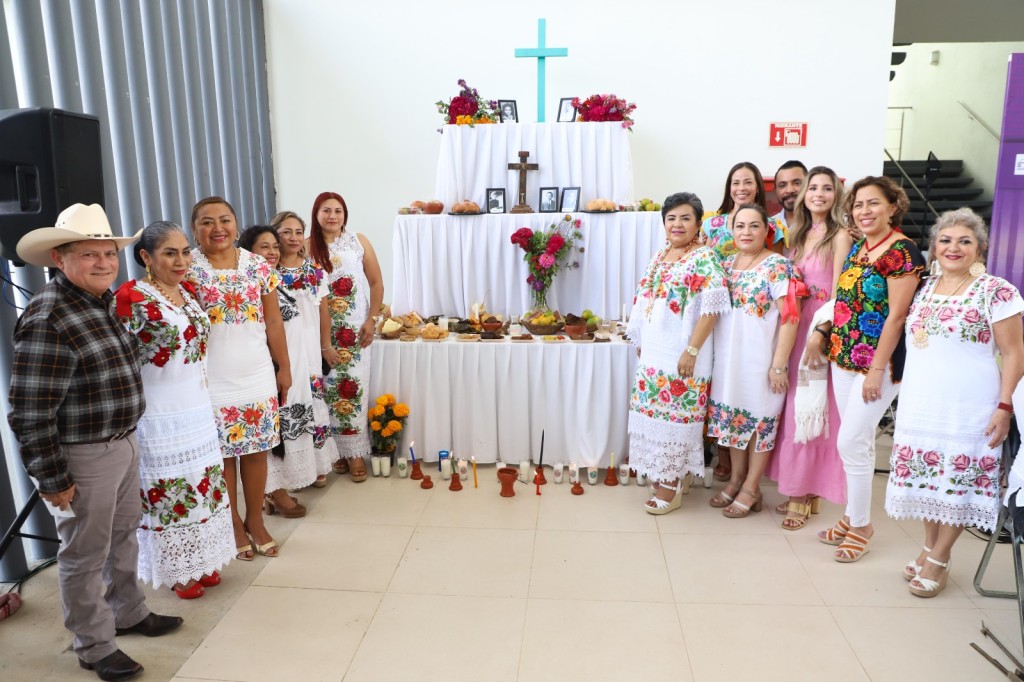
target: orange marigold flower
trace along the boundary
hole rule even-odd
[[[388,422],[387,427],[393,432],[398,432],[402,430],[402,424],[396,420],[392,420]]]
[[[408,406],[403,403],[399,403],[395,405],[393,411],[395,416],[399,418],[404,418],[408,416],[410,412]]]
[[[373,421],[370,423],[370,427],[372,431],[380,431],[382,427],[381,423],[378,421]]]

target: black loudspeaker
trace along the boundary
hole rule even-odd
[[[21,237],[35,228],[53,226],[60,212],[73,203],[104,205],[101,145],[99,119],[93,116],[49,108],[0,110],[0,256],[20,264],[15,248]]]

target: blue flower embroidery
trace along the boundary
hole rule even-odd
[[[884,323],[885,319],[879,312],[868,312],[862,314],[859,318],[859,328],[867,335],[873,337],[879,337]]]

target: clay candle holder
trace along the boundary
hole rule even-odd
[[[605,486],[615,486],[619,485],[618,476],[617,478],[616,470],[613,466],[609,466],[607,470],[606,476],[604,482]]]
[[[570,492],[574,495],[583,495],[585,491],[580,481],[577,479],[573,484]]]
[[[543,485],[547,484],[547,480],[544,473],[543,467],[539,464],[536,468],[536,474],[535,482],[539,485]]]
[[[460,476],[456,475],[452,475],[449,487],[449,491],[461,491],[463,488]]]
[[[503,497],[511,497],[515,495],[514,486],[519,476],[519,471],[511,467],[503,467],[497,471],[498,478],[501,483],[501,488],[500,495]]]
[[[411,462],[412,472],[410,478],[414,480],[419,480],[424,478],[424,474],[422,473],[421,464],[420,460],[415,460]]]
[[[433,483],[431,479],[431,476],[427,475],[422,477],[422,480],[420,486],[423,489],[430,489],[433,487]]]

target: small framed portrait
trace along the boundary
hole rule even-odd
[[[513,123],[518,122],[517,104],[515,100],[498,100],[498,109],[501,123]]]
[[[505,188],[488,188],[486,191],[487,200],[486,207],[486,212],[490,214],[501,214],[506,212],[505,201]]]
[[[561,98],[560,101],[557,119],[558,122],[575,122],[576,120],[577,111],[572,102],[574,98],[571,97],[567,98]]]
[[[558,197],[559,187],[542,187],[539,191],[539,212],[544,213],[553,213],[558,211]]]
[[[562,189],[560,208],[560,212],[567,213],[577,212],[579,209],[580,187],[567,187]]]

